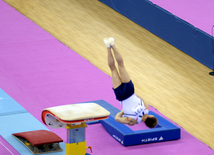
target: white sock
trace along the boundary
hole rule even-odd
[[[103,40],[107,48],[110,48],[110,44],[108,38],[104,38]]]
[[[108,39],[109,43],[111,46],[115,45],[114,42],[114,38],[113,37],[109,37]]]

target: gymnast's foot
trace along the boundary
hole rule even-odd
[[[108,38],[104,38],[103,40],[107,48],[111,48],[110,47],[109,39]]]
[[[114,38],[113,37],[109,37],[108,40],[110,44],[110,46],[116,45],[114,43]]]

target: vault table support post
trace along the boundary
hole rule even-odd
[[[85,129],[87,126],[85,122],[83,123],[80,124],[82,125],[77,125],[67,124],[66,128],[67,130],[67,136],[66,151],[66,155],[85,155],[86,153],[86,149],[88,148],[90,148],[86,146],[85,133]]]

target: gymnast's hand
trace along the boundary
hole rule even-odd
[[[116,121],[123,124],[128,124],[129,122],[127,118],[128,117],[123,117],[124,113],[123,110],[118,113],[117,114],[115,117],[115,121]]]
[[[123,124],[127,124],[131,126],[138,123],[137,122],[137,121],[131,118],[127,117],[123,117],[124,113],[123,110],[118,113],[117,114],[115,117],[115,121],[116,121]]]

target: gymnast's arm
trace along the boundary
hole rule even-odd
[[[115,121],[116,121],[123,124],[129,124],[130,120],[127,119],[127,117],[123,117],[124,113],[123,110],[118,113],[117,114],[115,117]]]

